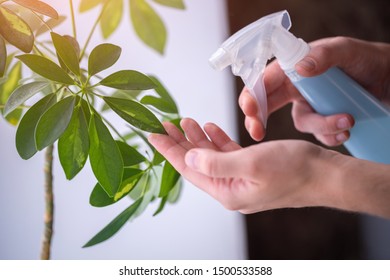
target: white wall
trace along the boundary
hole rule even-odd
[[[242,218],[239,214],[227,211],[215,201],[190,184],[185,182],[183,195],[177,205],[169,206],[158,216],[153,219],[152,214],[158,205],[154,204],[149,210],[133,222],[128,224],[113,238],[92,248],[82,249],[81,246],[131,203],[126,199],[111,207],[100,209],[89,206],[88,200],[95,181],[88,165],[73,181],[67,182],[56,156],[54,177],[55,181],[55,230],[52,255],[53,259],[240,259],[246,257],[244,228]],[[235,136],[232,80],[228,71],[221,73],[215,72],[208,66],[208,59],[211,54],[227,36],[227,20],[225,16],[225,2],[221,0],[185,0],[187,8],[185,12],[154,5],[168,26],[169,38],[165,56],[162,57],[144,46],[134,34],[127,17],[123,22],[119,31],[109,41],[124,47],[121,60],[116,69],[133,69],[157,75],[171,91],[178,103],[182,115],[193,117],[202,124],[208,121],[215,122],[224,128],[231,136]],[[14,145],[15,128],[0,120],[1,141],[0,152],[0,259],[37,259],[39,255],[43,223],[44,202],[43,197],[43,153],[36,154],[33,159],[26,161],[19,158]],[[97,14],[93,11],[83,16],[78,22],[80,28],[79,37],[85,38],[87,30]],[[71,33],[70,24],[56,30],[60,33]],[[49,1],[59,9],[62,1]],[[99,43],[99,36],[96,36],[91,46]]]

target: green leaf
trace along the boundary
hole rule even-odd
[[[160,204],[158,208],[153,215],[154,216],[159,215],[157,214],[161,213],[164,208],[167,201],[167,196],[166,196],[162,198]]]
[[[28,53],[32,50],[34,42],[34,36],[32,31],[28,24],[16,14],[12,11],[0,5],[0,33],[6,41],[18,48],[24,52]]]
[[[154,150],[154,156],[152,162],[153,165],[158,165],[162,163],[165,159],[157,150]]]
[[[159,197],[163,197],[167,196],[172,189],[173,189],[180,177],[180,175],[167,160],[164,165],[161,181],[161,183]]]
[[[169,113],[173,113],[173,114],[177,113],[177,108],[172,106],[172,104],[166,101],[161,98],[159,98],[152,96],[144,96],[140,101],[141,103],[145,105],[149,105],[154,107],[159,110],[163,112]]]
[[[147,76],[139,72],[132,70],[123,70],[114,73],[103,79],[100,83],[102,85],[113,88],[127,90],[146,90],[155,88],[156,86],[152,80]]]
[[[26,160],[32,157],[37,151],[35,140],[35,132],[37,124],[43,113],[49,108],[56,102],[56,94],[50,94],[40,100],[29,109],[23,117],[18,127],[16,134],[16,147],[18,152],[21,157]]]
[[[35,134],[36,146],[39,151],[52,144],[62,135],[67,128],[71,119],[75,104],[75,97],[71,96],[60,101],[51,107],[43,114],[38,123],[36,129]]]
[[[169,193],[167,198],[169,203],[176,203],[180,196],[182,188],[182,180],[179,179],[175,186],[173,188]]]
[[[160,4],[166,6],[179,9],[185,9],[185,6],[183,0],[154,0],[155,2]]]
[[[56,10],[54,8],[47,4],[41,1],[37,0],[11,0],[14,2],[24,7],[43,15],[56,19],[58,19],[58,14]]]
[[[0,36],[0,78],[4,76],[5,71],[6,67],[7,55],[7,51],[4,39]]]
[[[10,71],[6,80],[0,87],[0,105],[4,105],[8,100],[10,96],[15,89],[18,85],[21,78],[22,72],[21,66],[22,66],[20,62],[19,62],[14,65]],[[17,125],[22,115],[22,109],[17,109],[12,112],[8,114],[7,113],[6,119],[9,123],[13,125]],[[3,109],[0,109],[1,112],[3,112]]]
[[[166,134],[166,132],[163,126],[156,116],[145,107],[137,102],[131,100],[114,98],[110,97],[103,97],[104,101],[110,106],[110,108],[126,121],[132,125],[144,131],[155,133]]]
[[[54,19],[52,18],[47,21],[46,20],[46,24],[42,24],[40,28],[36,31],[35,35],[36,37],[48,31],[50,31],[51,30],[47,28],[49,27],[52,29],[53,29],[57,26],[64,22],[66,19],[66,17],[61,15],[61,16],[58,17],[58,19]]]
[[[90,200],[89,201],[92,206],[97,207],[104,207],[115,203],[124,197],[131,192],[138,183],[145,172],[139,169],[125,168],[124,171],[122,183],[120,187],[114,197],[109,197],[102,187],[99,183],[96,184],[90,196]]]
[[[22,69],[20,61],[13,66],[8,75],[4,83],[0,85],[0,105],[4,105],[7,101],[14,90],[18,87],[19,81],[20,81],[22,72],[21,71]]]
[[[81,2],[79,8],[79,12],[81,12],[81,13],[89,10],[92,9],[102,3],[105,0],[81,0]]]
[[[118,201],[130,193],[137,184],[144,173],[144,171],[135,169],[133,169],[133,174],[130,176],[129,174],[132,169],[127,168],[125,170],[127,178],[123,180],[122,184],[117,192],[114,197],[114,202]]]
[[[150,78],[157,86],[155,89],[156,93],[165,101],[169,103],[171,108],[174,113],[178,113],[177,105],[176,105],[175,101],[172,97],[171,95],[158,78],[154,76],[149,76]]]
[[[5,116],[14,110],[19,106],[21,105],[30,98],[36,94],[40,92],[50,85],[46,82],[33,82],[26,84],[19,87],[15,89],[9,98],[6,104],[5,103],[4,114]]]
[[[122,227],[133,215],[142,202],[142,198],[140,198],[134,203],[126,209],[111,222],[97,234],[89,241],[82,247],[84,248],[89,247],[95,245],[104,241],[108,239],[118,232]]]
[[[95,113],[91,117],[89,128],[90,146],[89,156],[92,169],[98,181],[110,197],[113,197],[116,193],[121,183],[123,172],[123,161],[119,149],[110,132],[99,117]]]
[[[20,60],[26,65],[33,71],[38,74],[48,79],[62,84],[69,85],[75,84],[74,83],[73,79],[59,66],[50,60],[44,57],[37,55],[30,54],[21,55],[16,57]]]
[[[143,42],[161,54],[163,54],[165,48],[167,37],[167,32],[164,24],[160,17],[153,9],[145,0],[130,0],[130,13],[132,22],[135,30],[137,34]]]
[[[90,76],[92,76],[110,67],[116,63],[119,58],[121,54],[121,48],[115,45],[106,43],[108,44],[103,44],[99,45],[93,49],[89,57],[88,64],[88,72]]]
[[[121,21],[123,13],[123,1],[121,0],[112,0],[107,3],[107,4],[103,13],[100,21],[100,25],[102,32],[104,38],[106,39],[112,35],[118,27]]]
[[[120,141],[116,141],[117,144],[122,156],[124,164],[124,167],[130,167],[141,163],[145,161],[146,159],[143,155],[139,153],[136,149],[124,142]]]
[[[76,106],[73,112],[72,117],[68,126],[64,133],[59,140],[58,145],[58,150],[60,162],[62,166],[68,180],[70,180],[76,176],[81,170],[84,166],[88,157],[89,149],[89,144],[88,125],[83,111],[81,106]]]
[[[51,32],[51,37],[59,59],[60,60],[65,64],[67,68],[77,76],[80,76],[80,68],[78,55],[76,50],[70,40],[65,37],[60,35],[53,32]]]

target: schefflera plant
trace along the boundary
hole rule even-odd
[[[16,70],[20,72],[21,62],[35,74],[31,77],[22,80],[20,85],[11,93],[4,107],[3,113],[4,117],[20,114],[25,102],[34,96],[43,95],[25,113],[21,119],[16,132],[16,147],[19,154],[24,160],[34,156],[37,152],[53,145],[58,139],[58,156],[67,179],[71,180],[83,169],[88,159],[97,182],[90,195],[90,204],[96,207],[110,206],[125,197],[131,198],[132,203],[111,222],[92,238],[84,247],[92,246],[106,240],[116,233],[127,221],[141,214],[150,203],[156,199],[160,201],[154,215],[160,214],[167,202],[174,203],[179,196],[181,188],[180,174],[147,142],[145,133],[166,133],[160,120],[170,121],[178,125],[180,118],[176,103],[167,90],[156,77],[146,75],[134,70],[123,70],[101,77],[101,72],[108,69],[117,62],[121,54],[121,47],[107,43],[96,46],[89,55],[85,53],[85,47],[80,52],[80,46],[75,37],[58,34],[52,31],[50,35],[54,50],[50,52],[52,57],[39,51],[15,56],[19,60],[10,71],[8,80]],[[111,110],[128,123],[129,133],[121,134],[103,113]],[[8,62],[14,58],[13,54],[8,57]],[[38,1],[48,10],[48,5]],[[82,63],[85,59],[87,65],[83,68]],[[99,110],[99,103],[105,104]],[[115,91],[107,95],[107,90]]]

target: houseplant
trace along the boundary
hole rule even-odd
[[[101,71],[109,68],[120,58],[121,48],[112,44],[104,43],[94,47],[88,45],[99,24],[104,38],[108,38],[118,26],[123,14],[124,0],[96,0],[79,2],[79,11],[84,12],[93,9],[101,9],[84,44],[80,47],[75,20],[76,15],[73,1],[69,1],[71,19],[59,16],[56,10],[45,2],[34,0],[16,0],[12,1],[0,1],[0,72],[2,76],[0,88],[0,107],[3,115],[11,123],[18,126],[16,133],[16,148],[23,159],[31,158],[36,152],[46,149],[46,228],[41,258],[50,258],[50,244],[53,220],[52,168],[54,143],[58,140],[58,156],[67,179],[73,179],[84,166],[88,159],[98,182],[91,193],[90,202],[93,206],[100,207],[111,205],[125,197],[130,197],[134,202],[84,246],[92,246],[107,239],[117,232],[129,219],[140,214],[152,200],[159,199],[161,203],[154,214],[160,213],[166,203],[176,201],[180,190],[179,174],[146,142],[144,132],[165,133],[161,120],[166,120],[178,123],[180,118],[175,102],[158,79],[133,70],[120,70],[104,77],[100,76]],[[142,41],[159,53],[163,53],[166,39],[166,31],[161,19],[146,0],[129,0],[130,14],[135,31]],[[104,113],[108,110],[114,111],[128,123],[129,133],[119,133]],[[57,34],[53,28],[67,21],[72,21],[72,36]],[[157,3],[180,9],[185,8],[182,0],[153,0]],[[23,68],[32,70],[28,76],[23,77]]]

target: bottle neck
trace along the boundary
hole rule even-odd
[[[274,33],[275,34],[272,39],[274,54],[278,61],[281,67],[285,72],[289,72],[295,69],[295,65],[301,60],[309,53],[310,49],[309,45],[301,39],[296,38],[293,34],[286,30],[282,28],[277,28]]]

